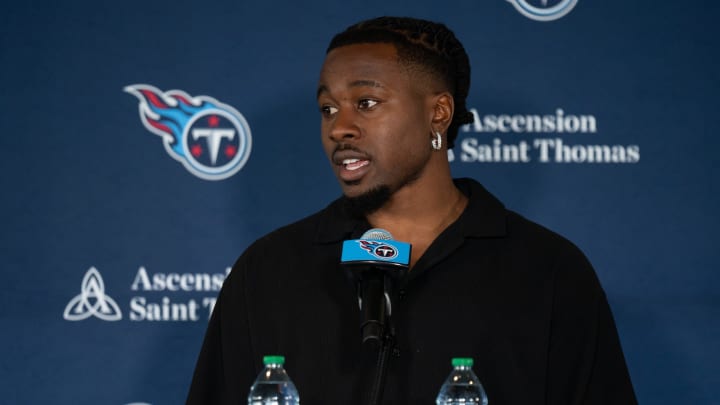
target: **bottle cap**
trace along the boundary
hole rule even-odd
[[[285,357],[284,356],[276,355],[268,355],[263,357],[263,361],[264,365],[275,364],[283,365],[285,361]]]
[[[451,363],[453,367],[463,366],[468,367],[472,367],[474,363],[473,358],[452,358],[452,359]]]

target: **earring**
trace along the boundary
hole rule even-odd
[[[442,137],[440,133],[438,132],[434,132],[434,139],[431,140],[431,144],[433,149],[437,151],[438,151],[442,149]]]

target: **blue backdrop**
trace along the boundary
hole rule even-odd
[[[718,2],[549,0],[368,1],[361,3],[270,1],[189,1],[57,2],[37,0],[6,3],[0,13],[0,260],[2,280],[0,287],[0,403],[117,404],[178,404],[184,401],[213,300],[227,270],[245,247],[262,234],[320,209],[341,193],[320,146],[315,86],[326,45],[333,34],[361,19],[387,14],[429,18],[447,23],[464,43],[474,66],[469,101],[480,123],[463,129],[451,156],[454,175],[476,177],[511,208],[578,243],[592,261],[609,297],[640,403],[647,404],[717,404],[720,381],[720,312],[718,238],[718,79]],[[519,10],[547,11],[554,20],[541,23]],[[125,89],[130,85],[152,86],[144,98]],[[214,180],[201,177],[204,170],[222,173]],[[215,107],[197,112],[204,101]]]

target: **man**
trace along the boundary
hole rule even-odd
[[[395,332],[388,362],[383,404],[431,404],[450,369],[451,357],[474,357],[476,371],[486,390],[490,404],[636,404],[635,398],[606,298],[589,263],[574,244],[508,210],[473,179],[452,180],[446,153],[460,126],[473,120],[465,105],[470,79],[469,60],[462,45],[444,25],[413,19],[384,17],[353,25],[332,40],[320,76],[317,96],[321,117],[322,143],[345,195],[316,214],[259,239],[241,256],[224,284],[207,331],[188,399],[188,404],[241,404],[261,367],[262,355],[275,353],[287,356],[287,368],[305,404],[363,404],[372,385],[375,358],[360,342],[358,305],[354,288],[339,265],[342,241],[357,238],[370,227],[385,228],[397,239],[413,244],[409,272],[400,285],[392,316]]]

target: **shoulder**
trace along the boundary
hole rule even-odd
[[[510,210],[506,210],[506,215],[507,237],[524,248],[534,252],[559,259],[564,258],[570,260],[587,261],[584,254],[578,246],[565,237],[554,231],[515,212]]]
[[[559,234],[511,210],[507,209],[501,201],[487,190],[479,183],[471,179],[458,179],[456,183],[470,198],[466,212],[463,216],[460,232],[467,238],[487,241],[492,239],[494,246],[506,253],[529,258],[537,262],[542,262],[564,258],[571,261],[586,262],[585,256],[575,244]]]
[[[515,276],[532,280],[570,285],[574,283],[587,286],[594,289],[599,285],[593,268],[585,255],[578,246],[559,233],[506,208],[504,204],[481,185],[473,180],[467,179],[458,183],[471,196],[462,231],[466,236],[491,250],[491,255],[499,255],[502,262],[507,264],[508,270]]]
[[[287,225],[281,227],[259,238],[248,247],[239,259],[239,261],[260,255],[266,258],[270,255],[284,255],[294,251],[307,249],[314,242],[323,223],[329,220],[332,215],[333,203],[327,207],[315,213]]]
[[[524,217],[517,213],[508,210],[506,216],[508,232],[508,238],[518,251],[514,253],[525,255],[525,263],[536,271],[543,271],[546,277],[549,276],[557,292],[563,290],[592,295],[604,294],[594,269],[584,252],[575,244],[560,234]]]

